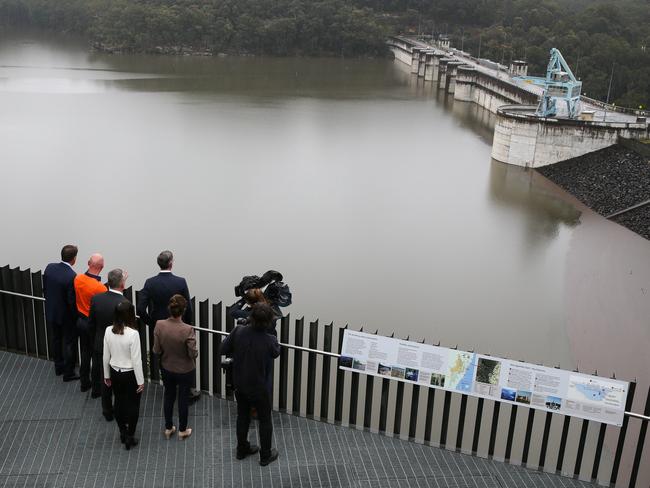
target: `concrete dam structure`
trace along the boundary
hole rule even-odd
[[[404,36],[397,36],[389,39],[388,44],[396,59],[410,67],[411,72],[461,102],[472,102],[496,114],[496,120],[492,150],[492,157],[498,161],[519,166],[535,168],[552,164],[616,144],[619,137],[630,139],[650,139],[650,112],[621,108],[581,96],[580,101],[582,111],[579,118],[570,118],[561,114],[551,117],[541,117],[535,113],[544,91],[542,87],[521,79],[527,75],[528,65],[523,61],[513,61],[508,67],[486,59],[476,58],[465,52],[450,47],[448,39],[442,38],[432,43]]]

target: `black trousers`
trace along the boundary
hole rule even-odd
[[[81,353],[79,370],[80,384],[81,388],[91,388],[91,362],[93,355],[93,350],[95,338],[95,331],[89,328],[88,317],[80,316],[77,320],[77,328],[79,335],[80,349]]]
[[[272,434],[273,430],[271,415],[271,404],[269,392],[265,389],[250,393],[244,393],[240,391],[235,392],[237,403],[237,421],[236,425],[237,435],[237,451],[245,453],[249,446],[248,437],[251,409],[252,407],[256,407],[259,424],[260,448],[260,458],[264,459],[269,457],[271,453]]]
[[[52,338],[52,345],[53,349],[50,353],[54,361],[55,369],[55,373],[59,375],[63,374],[65,369],[63,351],[63,324],[52,322],[48,322],[49,331]]]
[[[114,405],[115,418],[121,434],[134,436],[139,416],[140,395],[137,391],[138,385],[133,371],[119,372],[111,368],[111,372],[112,388],[115,395],[115,407]]]
[[[164,404],[165,428],[170,430],[173,425],[173,410],[178,388],[178,399],[179,431],[185,431],[187,427],[188,419],[190,389],[192,385],[195,374],[195,370],[185,373],[177,373],[171,372],[162,368],[162,378],[164,386]]]
[[[102,412],[104,416],[113,416],[113,396],[114,392],[112,387],[107,387],[103,380],[103,350],[98,350],[94,349],[92,358],[91,379],[92,393],[94,397],[101,396],[102,406]]]
[[[55,322],[49,322],[49,328],[52,335],[53,349],[52,354],[54,361],[56,374],[63,374],[64,378],[74,376],[75,372],[74,370],[76,362],[77,354],[76,348],[77,342],[77,334],[75,321],[72,319],[61,323]]]

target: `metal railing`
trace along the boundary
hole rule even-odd
[[[319,326],[318,319],[306,325],[303,318],[295,320],[292,327],[290,316],[281,318],[278,333],[282,351],[274,369],[273,405],[276,410],[323,421],[367,430],[483,457],[491,458],[610,486],[636,487],[650,419],[650,390],[646,398],[643,414],[632,412],[636,382],[630,383],[623,424],[620,428],[549,412],[545,413],[524,407],[416,385],[340,370],[337,363],[346,327]],[[51,340],[46,326],[41,272],[0,266],[0,348],[50,360]],[[192,299],[199,352],[196,375],[197,387],[209,394],[232,399],[233,393],[230,378],[223,370],[220,349],[222,339],[236,324],[222,303],[210,304],[208,300],[198,302]],[[152,330],[140,321],[140,332],[145,374],[153,381],[159,381],[159,375],[151,365],[149,353]],[[123,293],[133,302],[134,291],[130,288]],[[634,420],[634,435],[628,435],[630,420]],[[621,471],[621,466],[631,467]]]

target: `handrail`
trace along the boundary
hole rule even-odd
[[[20,297],[25,298],[27,298],[41,301],[45,301],[45,297],[37,297],[35,296],[18,293],[5,290],[0,290],[0,293],[3,293]]]
[[[280,346],[296,350],[338,358],[340,354],[308,348],[306,347],[289,344],[279,343]],[[45,298],[13,292],[5,290],[0,290],[0,293],[6,294],[23,298],[45,301]],[[224,336],[230,335],[228,332],[203,328],[196,326],[190,326],[197,330]]]
[[[289,344],[279,343],[280,346],[296,350],[337,358],[338,358],[342,355],[335,353]],[[30,299],[45,301],[45,298],[13,292],[5,290],[0,290],[0,293],[3,293]],[[208,329],[196,326],[190,326],[194,329],[203,332],[211,333],[223,336],[228,336],[230,332]],[[647,416],[633,412],[626,412],[623,413],[630,417],[639,419],[643,421],[650,421],[650,416]],[[496,402],[501,400],[495,399]]]

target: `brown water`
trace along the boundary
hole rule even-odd
[[[593,214],[539,175],[489,160],[493,116],[471,104],[455,103],[388,60],[151,57],[90,54],[82,42],[30,34],[4,34],[0,39],[0,163],[2,169],[0,262],[39,269],[56,258],[62,243],[78,243],[82,263],[91,252],[104,252],[108,268],[125,267],[136,289],[156,271],[155,256],[166,247],[176,252],[176,272],[189,278],[191,291],[198,296],[233,301],[233,287],[244,274],[260,274],[270,267],[283,272],[295,295],[291,315],[401,335],[529,361],[571,368],[579,366],[629,378],[648,376],[650,242]],[[626,344],[640,349],[630,358]]]

